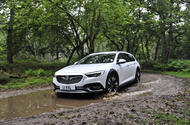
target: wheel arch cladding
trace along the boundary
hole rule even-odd
[[[115,75],[117,77],[118,83],[119,81],[119,76],[116,70],[112,69],[110,69],[110,70],[107,77],[111,75]]]
[[[136,71],[139,70],[137,71],[141,72],[141,70],[139,66],[138,65]]]

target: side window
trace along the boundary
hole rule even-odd
[[[128,62],[130,62],[130,59],[128,54],[125,54],[125,60]]]
[[[118,56],[117,62],[118,61],[120,60],[118,59],[125,59],[125,57],[123,53],[120,53]]]
[[[130,61],[135,61],[135,58],[131,55],[129,55]]]
[[[125,54],[125,58],[127,61],[128,62],[136,61],[135,60],[133,56],[129,54]]]
[[[123,53],[120,53],[118,56],[117,62],[119,59],[124,59],[128,62],[130,62],[135,61],[134,57],[131,55]]]

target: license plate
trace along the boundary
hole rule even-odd
[[[68,85],[64,85],[60,86],[60,89],[63,90],[69,90],[67,91],[71,90],[75,90],[75,86],[74,85],[66,86]]]

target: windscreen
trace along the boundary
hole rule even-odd
[[[100,54],[88,56],[82,59],[77,63],[79,64],[90,64],[105,63],[112,63],[114,60],[116,54],[112,53],[113,54]]]

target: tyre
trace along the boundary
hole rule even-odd
[[[114,74],[112,74],[108,76],[106,83],[106,92],[108,93],[112,93],[110,92],[116,93],[118,90],[119,84],[117,76]]]
[[[141,78],[141,74],[139,69],[137,69],[136,72],[135,79],[135,83],[139,83]]]

